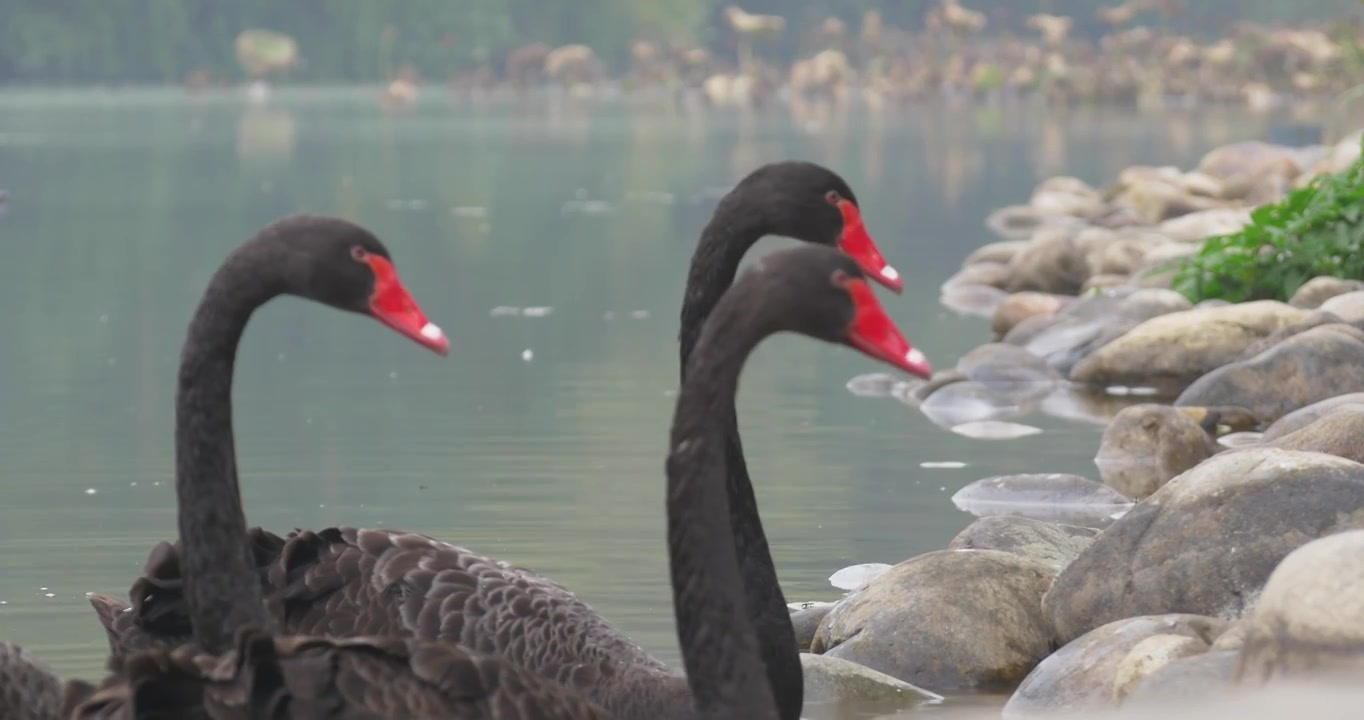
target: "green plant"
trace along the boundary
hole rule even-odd
[[[1251,222],[1237,233],[1207,238],[1198,254],[1166,264],[1161,270],[1176,269],[1172,287],[1194,302],[1213,298],[1236,302],[1263,299],[1287,300],[1306,280],[1323,275],[1351,279],[1364,279],[1364,155],[1343,172],[1318,176],[1306,187],[1295,189],[1277,203],[1259,207],[1251,213]]]

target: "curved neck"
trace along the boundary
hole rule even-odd
[[[689,357],[707,319],[733,282],[741,260],[748,250],[769,231],[769,223],[761,214],[745,211],[731,194],[723,199],[700,237],[690,265],[680,319],[679,346],[681,379],[685,382]]]
[[[678,635],[696,710],[703,716],[718,715],[758,719],[778,717],[776,703],[760,653],[757,633],[750,619],[732,531],[725,471],[726,435],[723,422],[715,422],[732,410],[742,364],[764,334],[755,325],[757,317],[738,318],[728,314],[710,319],[693,355],[688,380],[679,392],[667,465],[667,503],[669,557]]]
[[[749,617],[757,632],[760,653],[784,720],[798,720],[803,704],[803,674],[796,637],[757,506],[741,443],[733,394],[726,407],[715,418],[724,418],[725,447],[724,460],[732,534],[747,602]],[[764,213],[746,212],[730,197],[724,198],[701,236],[690,267],[681,314],[679,341],[680,375],[684,386],[688,378],[690,359],[705,323],[733,282],[744,254],[773,228]]]
[[[230,648],[235,631],[246,625],[269,628],[259,581],[255,575],[237,478],[232,426],[231,393],[235,356],[240,338],[253,311],[280,292],[274,283],[259,273],[249,273],[239,253],[216,273],[195,312],[181,356],[176,403],[176,484],[179,532],[183,546],[182,571],[195,639],[207,653],[222,653]]]

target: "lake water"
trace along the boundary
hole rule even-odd
[[[882,253],[907,276],[904,296],[879,295],[902,329],[941,369],[989,336],[987,322],[957,317],[938,306],[939,287],[972,248],[993,240],[981,221],[995,207],[1025,201],[1037,180],[1064,172],[1101,185],[1131,163],[1191,165],[1213,145],[1266,135],[1267,122],[1236,111],[1164,114],[1006,106],[839,113],[696,114],[650,104],[538,102],[478,105],[431,90],[415,112],[385,113],[368,90],[281,91],[264,107],[249,107],[239,97],[190,100],[178,91],[0,93],[0,187],[12,193],[0,225],[5,270],[0,303],[0,637],[27,645],[65,673],[97,677],[108,649],[85,592],[125,593],[153,543],[175,535],[172,465],[173,379],[187,318],[209,275],[229,250],[270,220],[297,211],[338,214],[368,226],[387,242],[408,287],[454,342],[444,360],[392,335],[378,324],[287,299],[259,312],[240,351],[235,398],[237,449],[250,522],[278,531],[340,523],[419,530],[543,572],[563,582],[663,659],[677,663],[664,548],[663,455],[676,377],[676,320],[689,254],[720,193],[762,162],[795,158],[827,163],[851,182]],[[1053,471],[1090,475],[1100,427],[1041,415],[1027,419],[1047,432],[1010,441],[972,440],[940,429],[904,403],[853,396],[844,385],[853,376],[884,369],[854,352],[782,335],[764,343],[746,369],[739,406],[744,443],[784,587],[791,600],[836,599],[827,576],[850,563],[899,561],[943,546],[972,520],[948,501],[958,487],[993,474]],[[495,308],[551,308],[526,317]],[[920,463],[955,462],[964,468],[923,468]],[[772,238],[757,253],[790,243]]]

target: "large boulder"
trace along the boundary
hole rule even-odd
[[[1261,420],[1272,421],[1292,411],[1339,394],[1364,391],[1364,332],[1350,325],[1332,324],[1313,328],[1285,340],[1254,357],[1218,368],[1199,378],[1181,393],[1175,405],[1231,405],[1245,408]]]
[[[1053,630],[1041,610],[1041,597],[1056,575],[1055,567],[1045,562],[995,550],[943,550],[922,555],[898,564],[837,604],[821,624],[810,650],[855,662],[919,686],[942,692],[971,689],[999,691],[1014,685],[1053,650]]]
[[[1364,290],[1364,282],[1327,276],[1318,276],[1301,285],[1289,300],[1289,304],[1295,307],[1311,310],[1318,308],[1324,303],[1334,297],[1355,291]]]
[[[1038,230],[1027,246],[1020,250],[1010,261],[1009,281],[1004,289],[1013,292],[1029,290],[1066,295],[1076,295],[1088,276],[1088,268],[1084,257],[1075,241],[1076,229],[1064,227],[1049,228]]]
[[[814,706],[839,706],[848,705],[860,708],[871,707],[888,710],[909,707],[927,702],[938,702],[942,699],[939,695],[855,663],[824,655],[802,653],[800,657],[803,669],[806,704]],[[822,715],[820,707],[812,707],[802,714]]]
[[[1328,415],[1347,407],[1364,406],[1364,392],[1337,395],[1311,404],[1289,413],[1276,420],[1264,431],[1263,441],[1270,442],[1308,426]]]
[[[1207,650],[1215,638],[1226,626],[1224,621],[1197,615],[1169,614],[1123,619],[1097,628],[1067,644],[1036,667],[1011,696],[1002,714],[1006,719],[1031,717],[1051,717],[1058,714],[1092,711],[1114,706],[1120,698],[1120,684],[1130,684],[1134,673],[1151,674],[1162,657],[1165,662]],[[1136,670],[1144,664],[1144,671]]]
[[[1043,602],[1061,640],[1066,642],[1106,623],[1132,616],[1184,612],[1228,619],[1238,618],[1249,608],[1272,570],[1288,553],[1312,539],[1346,529],[1364,527],[1364,465],[1325,454],[1264,448],[1248,448],[1220,453],[1174,479],[1108,527],[1086,550],[1062,571]]]
[[[1236,674],[1242,683],[1262,683],[1275,678],[1322,674],[1347,674],[1355,680],[1364,680],[1364,530],[1355,530],[1327,536],[1304,545],[1287,556],[1272,574],[1250,619]]]
[[[1172,478],[1188,470],[1217,452],[1216,442],[1201,425],[1186,413],[1166,405],[1143,404],[1128,407],[1119,412],[1105,431],[1095,462],[1105,483],[1130,498],[1139,500],[1152,494]]]
[[[995,550],[1012,553],[1044,562],[1060,570],[1077,556],[1099,532],[1095,529],[1015,516],[992,516],[976,520],[955,537],[946,548],[950,550]]]
[[[1260,301],[1212,308],[1196,309],[1162,315],[1146,321],[1096,351],[1075,365],[1069,377],[1075,382],[1108,385],[1187,384],[1205,374],[1237,359],[1249,344],[1304,316],[1306,312],[1275,301]],[[1232,402],[1203,402],[1202,405],[1236,405]]]

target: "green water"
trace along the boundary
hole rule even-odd
[[[238,455],[250,521],[277,531],[341,523],[417,530],[537,569],[564,583],[669,663],[677,661],[663,546],[662,459],[676,375],[676,319],[689,253],[719,194],[761,162],[791,158],[818,160],[842,173],[859,195],[870,232],[907,280],[904,297],[880,296],[907,336],[941,368],[989,336],[986,322],[959,318],[937,306],[939,285],[988,234],[981,219],[996,206],[1025,201],[1035,181],[1063,171],[1100,184],[1134,162],[1190,164],[1212,145],[1265,134],[1264,123],[1225,114],[1141,116],[1125,111],[1046,112],[1036,108],[921,108],[878,115],[831,113],[703,116],[651,105],[456,102],[435,89],[413,113],[384,113],[369,91],[318,90],[276,94],[266,108],[250,108],[238,97],[190,101],[181,92],[0,94],[0,186],[12,195],[0,222],[0,409],[0,637],[25,644],[64,672],[96,677],[107,650],[84,593],[124,593],[154,541],[173,538],[172,447],[173,380],[183,328],[208,276],[231,248],[270,220],[297,210],[339,214],[372,228],[389,246],[408,287],[453,340],[452,356],[442,360],[368,321],[294,300],[275,302],[256,315],[239,354],[235,406]],[[1025,420],[1048,432],[1012,441],[971,440],[937,428],[909,406],[850,395],[846,380],[882,368],[846,349],[783,335],[766,342],[748,365],[739,402],[744,444],[788,598],[836,599],[826,577],[849,563],[898,561],[940,547],[972,520],[948,502],[955,489],[982,476],[1010,472],[1093,472],[1099,428],[1040,416]],[[553,308],[543,317],[494,315],[497,306]],[[964,469],[924,469],[934,461],[963,461]],[[757,253],[790,242],[767,239]]]

